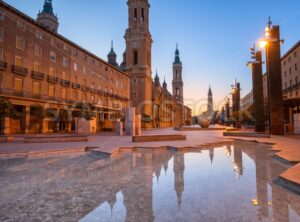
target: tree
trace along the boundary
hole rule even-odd
[[[34,115],[34,124],[35,134],[37,134],[37,123],[41,123],[42,120],[44,116],[44,108],[39,104],[34,104],[30,106],[30,113],[33,117]]]
[[[5,120],[4,122],[5,117],[9,117],[15,119],[19,118],[20,114],[18,112],[14,107],[10,101],[5,98],[1,97],[0,98],[0,116],[1,125],[0,134],[4,134],[5,124]]]
[[[88,121],[94,119],[92,118],[96,117],[95,112],[94,112],[96,108],[91,103],[87,103],[77,102],[79,103],[75,104],[75,109],[72,114],[73,116],[73,117],[77,118],[76,131],[78,135],[79,123],[79,119],[82,118],[83,118]]]

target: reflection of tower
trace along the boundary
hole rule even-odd
[[[174,160],[173,158],[174,164],[173,162],[174,178],[174,185],[177,196],[178,205],[180,208],[182,201],[182,196],[184,189],[184,173],[185,167],[184,158],[184,154],[182,153],[178,153],[174,155]]]
[[[237,174],[237,178],[239,178],[242,174],[243,176],[243,164],[242,153],[242,149],[235,146],[234,147],[234,170],[235,170]]]
[[[258,213],[258,221],[263,221],[264,219],[268,219],[269,214],[268,209],[268,164],[267,166],[268,160],[268,150],[255,149],[255,155],[256,175],[256,181],[257,199],[256,204],[259,208]]]
[[[113,212],[113,208],[117,201],[116,193],[114,193],[107,201],[108,205],[109,204],[111,211],[111,216]]]
[[[40,12],[37,16],[37,21],[41,23],[44,26],[52,31],[57,32],[58,28],[59,25],[57,16],[55,15],[54,15],[53,11],[52,0],[45,0],[42,12]]]
[[[136,168],[141,168],[137,170],[133,168],[131,171],[130,180],[127,184],[122,190],[124,198],[124,203],[126,210],[126,222],[136,221],[151,222],[154,220],[153,211],[152,193],[153,183],[153,153],[142,153],[140,158],[136,159],[135,162]]]
[[[209,156],[211,161],[211,165],[213,163],[214,155],[214,149],[212,148],[213,149],[209,149]]]
[[[231,156],[231,146],[230,145],[226,145],[226,154],[228,157]]]

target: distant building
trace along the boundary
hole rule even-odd
[[[214,112],[213,103],[213,96],[212,92],[211,87],[209,87],[208,96],[207,109],[207,113],[209,116],[213,116]]]

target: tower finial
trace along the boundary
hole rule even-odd
[[[113,40],[111,40],[111,49],[113,49]]]
[[[268,25],[269,28],[271,28],[272,23],[271,16],[269,16]]]

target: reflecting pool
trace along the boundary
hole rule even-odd
[[[82,222],[97,221],[135,221],[139,222],[158,221],[261,221],[300,221],[300,196],[293,193],[274,183],[278,176],[290,167],[272,157],[269,147],[253,143],[234,143],[196,149],[140,149],[123,152],[110,158],[102,158],[90,154],[71,156],[63,156],[34,159],[22,159],[0,160],[0,221],[78,221]]]

